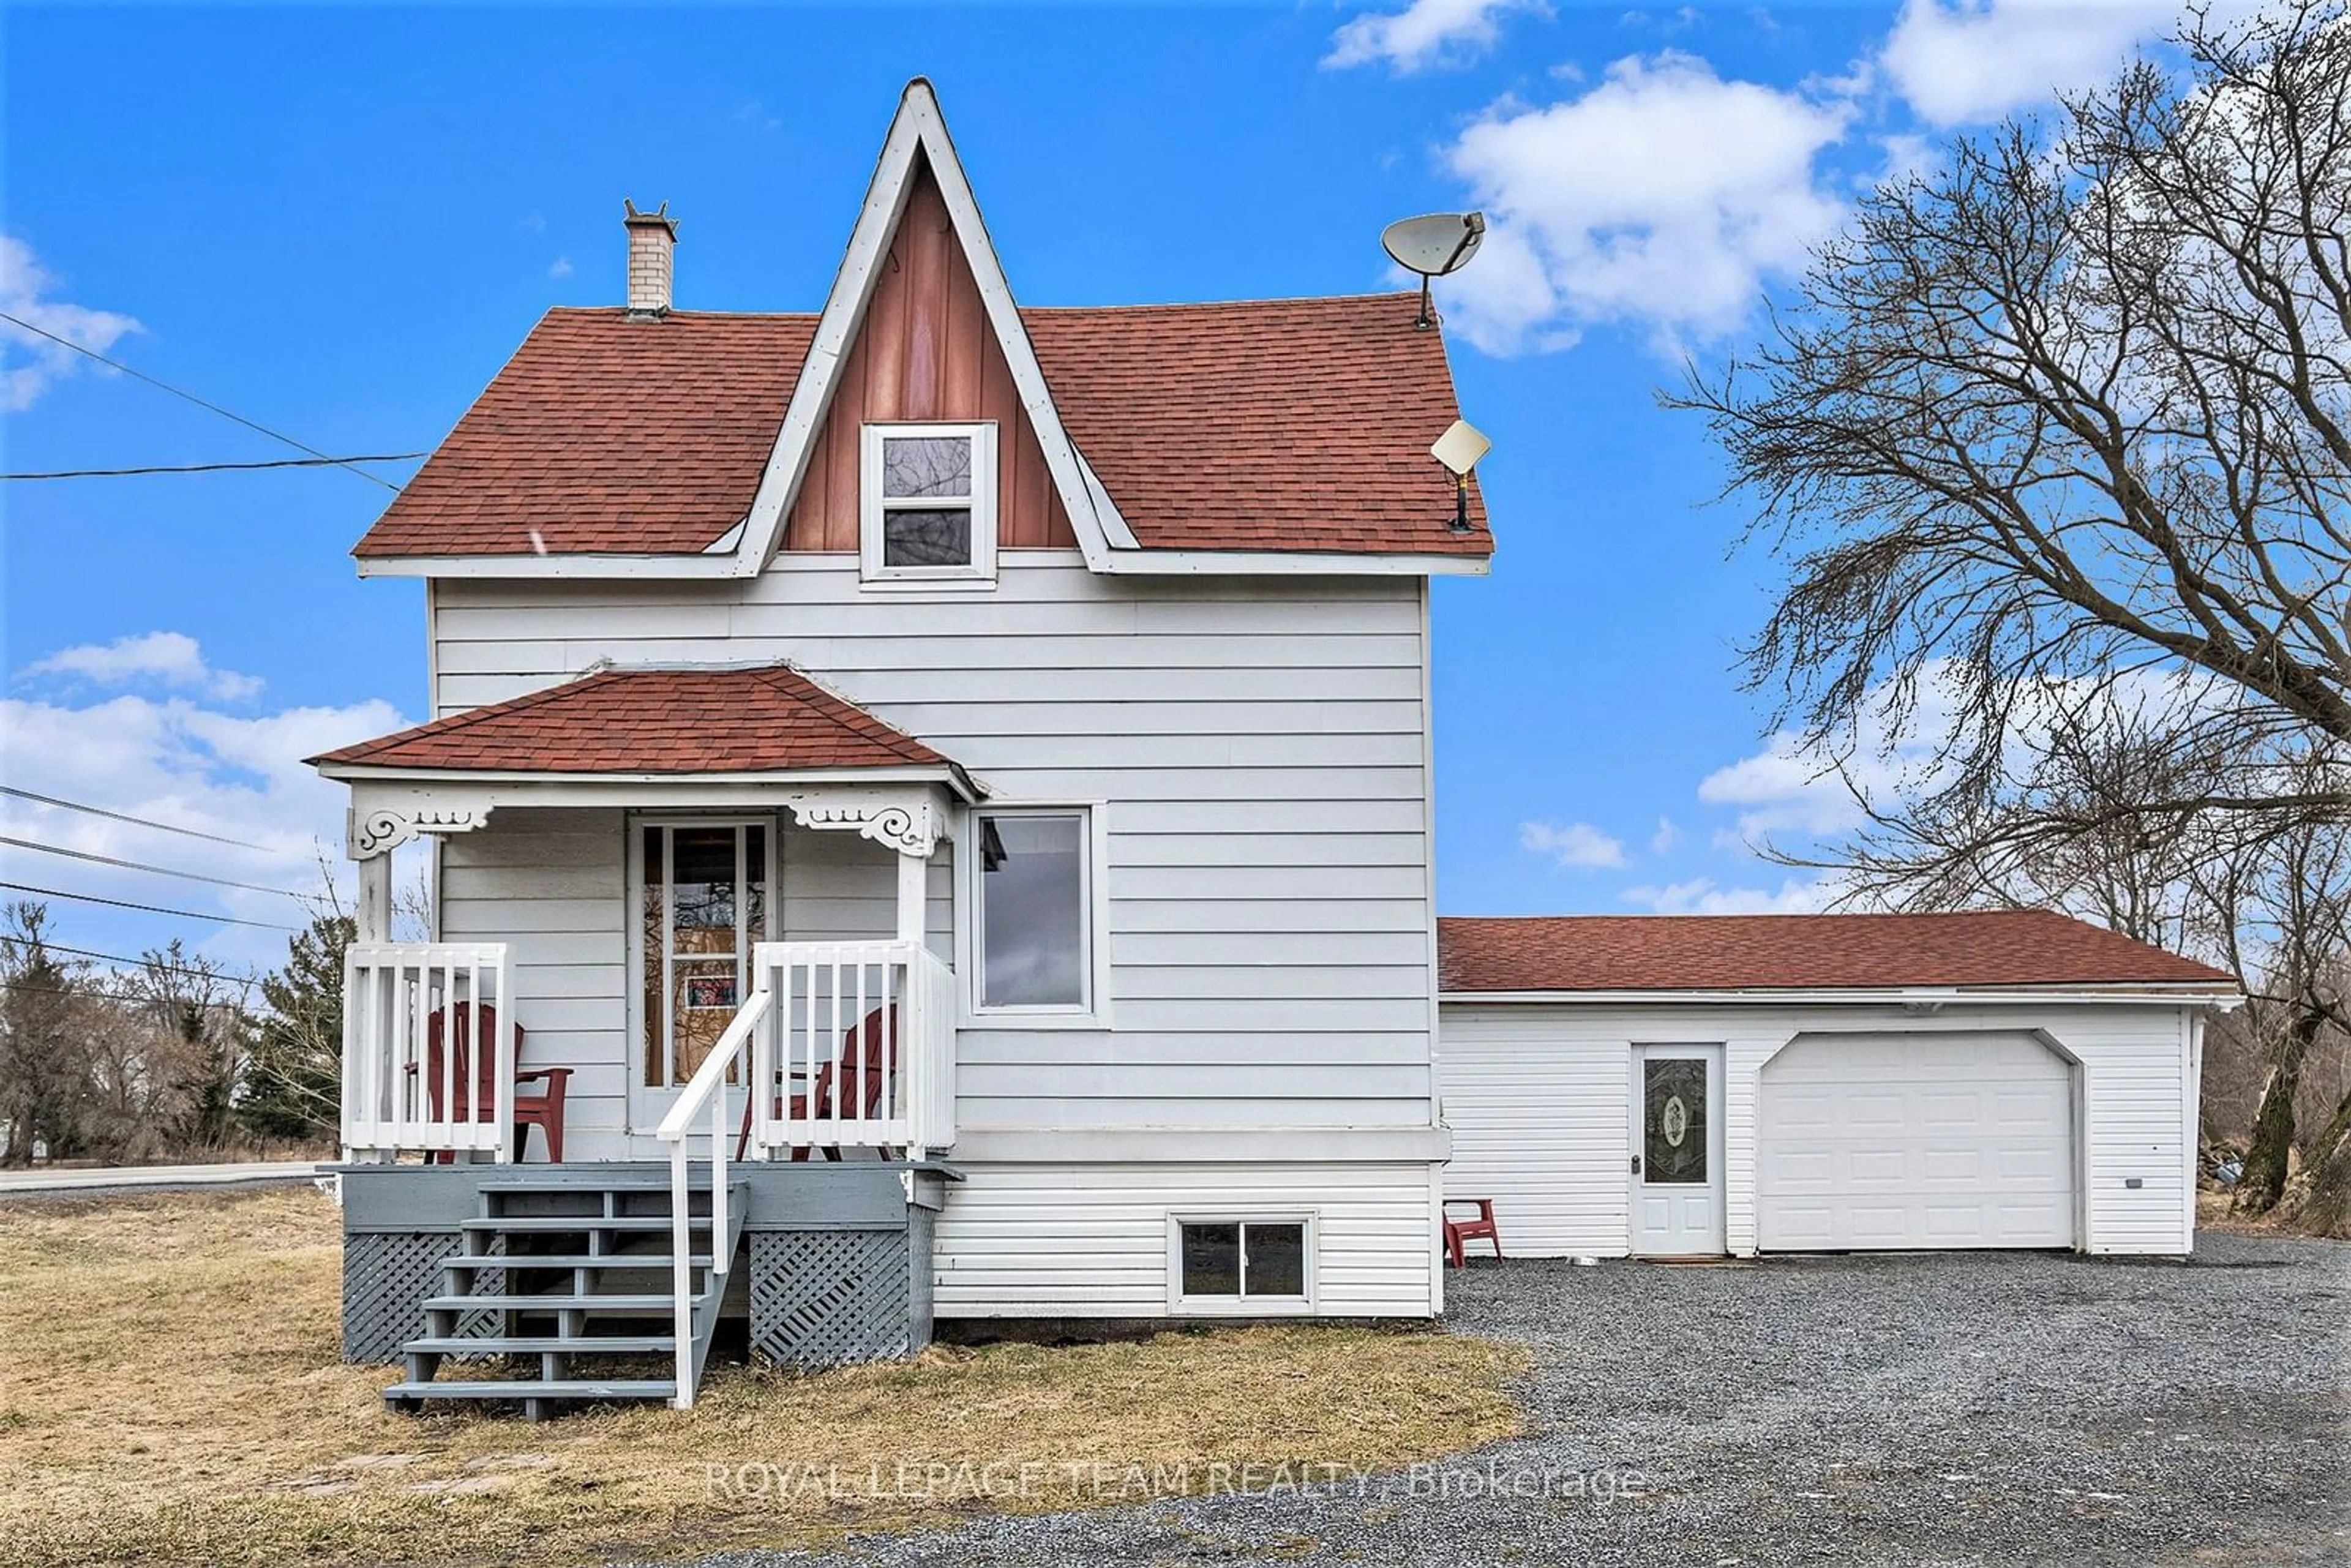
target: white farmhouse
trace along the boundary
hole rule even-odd
[[[630,209],[626,308],[549,311],[356,550],[362,573],[425,580],[431,720],[313,760],[349,789],[362,897],[345,1015],[345,1353],[409,1364],[391,1402],[691,1397],[722,1318],[777,1359],[810,1364],[905,1351],[946,1319],[1430,1318],[1444,1306],[1437,1239],[1445,1195],[1494,1198],[1503,1240],[1530,1251],[1652,1252],[1948,1243],[2183,1250],[2197,1005],[2224,989],[2210,972],[2094,932],[2139,969],[2071,968],[2065,993],[1944,997],[1928,971],[1874,986],[1811,981],[1759,1009],[1750,983],[1591,982],[1572,934],[1499,970],[1474,936],[1440,1012],[1431,822],[1428,580],[1488,569],[1482,503],[1428,455],[1458,415],[1442,343],[1408,294],[1160,307],[1037,309],[1013,299],[927,83],[904,92],[831,294],[818,315],[705,313],[672,305],[673,219]],[[1956,1229],[1939,1200],[1876,1205],[1889,1136],[1938,1136],[1943,1091],[1995,1064],[2050,1089],[2029,1107],[2037,1186]],[[391,942],[390,852],[423,839],[439,892],[432,942]],[[1892,1130],[1840,1087],[1876,1075],[1928,1085]],[[1626,1165],[1655,1141],[1676,1149],[1663,1218]],[[2005,1080],[1976,1132],[2007,1137]]]

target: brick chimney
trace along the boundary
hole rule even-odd
[[[627,312],[632,319],[657,319],[667,315],[672,308],[673,262],[677,221],[667,214],[665,203],[654,213],[640,213],[631,201],[624,200],[624,225],[628,233]]]

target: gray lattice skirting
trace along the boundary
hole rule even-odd
[[[918,1344],[909,1235],[906,1230],[803,1229],[751,1232],[748,1237],[750,1335],[753,1347],[781,1364],[813,1368],[905,1354]]]
[[[397,1361],[402,1343],[425,1332],[422,1302],[442,1288],[441,1259],[456,1252],[461,1239],[455,1232],[423,1231],[349,1234],[343,1240],[342,1349],[345,1361],[368,1364]]]

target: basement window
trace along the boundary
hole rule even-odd
[[[1312,1303],[1313,1223],[1308,1215],[1268,1217],[1174,1216],[1170,1220],[1169,1262],[1170,1306],[1182,1311],[1269,1315],[1311,1311]]]
[[[869,584],[964,584],[994,580],[996,551],[996,425],[985,423],[949,424],[868,424],[862,429],[861,549],[862,577]]]

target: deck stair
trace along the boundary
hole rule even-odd
[[[517,1405],[533,1419],[577,1404],[674,1400],[678,1391],[670,1172],[571,1167],[495,1178],[481,1185],[478,1217],[463,1222],[459,1251],[442,1260],[443,1290],[425,1301],[426,1333],[402,1345],[407,1375],[383,1391],[387,1408],[412,1413],[435,1403]],[[688,1195],[694,1375],[698,1379],[716,1331],[728,1270],[712,1262],[732,1259],[740,1239],[748,1184],[729,1181],[726,1235],[713,1238],[707,1171]]]

